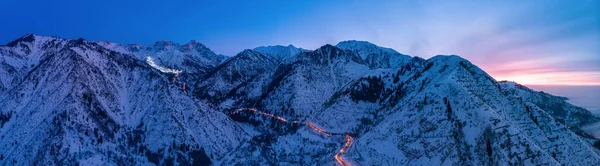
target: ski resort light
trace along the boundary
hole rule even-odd
[[[182,70],[176,70],[164,67],[158,65],[154,62],[153,58],[148,56],[147,58],[146,56],[146,60],[149,65],[154,68],[159,70],[160,71],[164,73],[171,73],[178,74],[182,72]]]

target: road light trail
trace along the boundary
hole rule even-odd
[[[347,162],[343,161],[343,158],[342,160],[341,155],[347,151],[353,140],[353,139],[350,135],[346,134],[345,136],[346,138],[346,142],[344,146],[335,156],[336,161],[342,165],[344,166],[348,166]]]
[[[341,165],[343,166],[347,166],[349,165],[347,161],[344,161],[341,157],[342,154],[348,151],[349,148],[353,141],[353,139],[349,134],[345,134],[346,140],[346,142],[343,147],[339,151],[339,152],[334,155],[334,159]],[[279,116],[275,116],[274,114],[267,113],[259,111],[253,108],[240,108],[235,110],[232,114],[237,114],[242,111],[251,111],[258,114],[271,117],[283,122],[288,122],[288,120],[284,118]],[[327,136],[332,136],[332,133],[318,127],[312,123],[308,122],[304,122],[305,124],[314,130]],[[300,123],[297,121],[290,121],[295,124]]]
[[[305,122],[305,124],[306,124],[311,128],[316,131],[320,133],[322,133],[328,136],[331,136],[332,134],[320,128],[309,122]]]
[[[251,108],[239,108],[241,109],[237,109],[234,113],[233,111],[233,114],[236,114],[240,112],[241,111],[242,111],[246,110],[251,111],[255,113],[259,113],[258,114],[267,116],[278,119],[280,121],[284,122],[288,122],[288,120],[284,118],[279,116],[275,116],[274,114],[267,113],[259,111],[255,110],[257,109]],[[297,121],[294,121],[294,123],[297,123]]]

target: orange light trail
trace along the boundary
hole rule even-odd
[[[320,128],[319,128],[311,123],[309,122],[305,122],[305,124],[306,124],[310,127],[316,131],[320,133],[322,133],[328,136],[331,136],[331,133],[327,132],[324,130]]]
[[[348,166],[349,164],[341,158],[341,155],[347,151],[352,143],[353,139],[350,135],[346,134],[345,136],[346,138],[346,142],[343,147],[339,151],[339,152],[335,154],[334,158],[337,162],[343,166]],[[288,120],[284,118],[272,114],[259,111],[253,108],[240,108],[235,110],[232,114],[237,114],[241,111],[251,111],[258,114],[275,118],[283,122],[288,122]],[[313,124],[309,122],[305,122],[305,124],[311,128],[319,133],[325,134],[327,136],[332,136],[332,133],[328,132],[325,130],[320,128]],[[300,123],[297,121],[293,121],[291,122],[295,124]]]
[[[284,122],[288,122],[288,120],[284,118],[279,116],[275,116],[274,114],[267,113],[259,111],[255,110],[257,109],[251,108],[239,108],[241,109],[237,109],[234,113],[233,111],[233,114],[236,114],[240,112],[241,111],[248,110],[246,111],[251,111],[255,113],[259,113],[258,114],[267,116],[278,119],[280,121]],[[294,121],[294,123],[297,123],[297,121]]]
[[[342,160],[341,155],[347,151],[352,142],[353,138],[347,134],[346,135],[346,142],[344,146],[335,156],[336,161],[342,165],[344,166],[348,166],[349,164]]]

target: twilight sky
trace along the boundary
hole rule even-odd
[[[523,84],[545,84],[600,85],[600,0],[533,0],[529,1],[495,0],[450,1],[426,0],[404,1],[396,0],[384,1],[334,0],[249,0],[180,1],[136,0],[123,1],[115,0],[89,1],[85,0],[1,0],[0,5],[0,43],[6,43],[28,33],[69,38],[84,38],[91,40],[124,43],[150,44],[156,41],[167,40],[183,43],[193,39],[202,42],[216,52],[227,55],[234,55],[244,49],[265,45],[282,45],[293,44],[299,47],[314,49],[327,43],[334,44],[340,41],[352,39],[369,41],[378,45],[392,48],[404,54],[428,58],[438,54],[454,54],[462,56],[482,68],[498,80],[514,80]]]

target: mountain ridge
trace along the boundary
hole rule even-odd
[[[581,130],[581,126],[600,121],[585,109],[571,105],[559,97],[531,90],[515,83],[498,81],[467,60],[455,55],[439,55],[426,59],[401,54],[394,50],[363,41],[344,41],[335,45],[327,44],[315,50],[303,50],[292,45],[243,50],[235,56],[223,58],[195,40],[184,44],[160,41],[148,46],[27,35],[0,47],[1,80],[0,95],[0,146],[0,161],[1,165],[64,164],[151,165],[228,165],[245,164],[268,165],[390,165],[422,164],[427,165],[492,165],[506,163],[510,165],[595,165],[600,163],[599,141]],[[156,66],[183,71],[175,73],[162,71]],[[155,58],[156,64],[149,64],[147,57]]]

